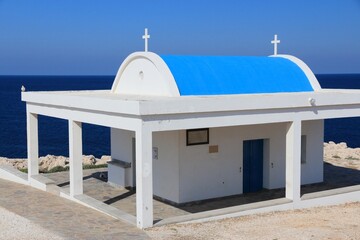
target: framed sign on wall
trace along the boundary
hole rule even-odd
[[[187,130],[186,135],[186,144],[187,146],[205,144],[209,144],[209,129],[207,128],[203,128],[205,129],[197,129]]]

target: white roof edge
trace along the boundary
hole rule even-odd
[[[175,79],[167,65],[161,57],[155,53],[151,52],[135,52],[131,54],[122,62],[122,63],[119,68],[113,83],[111,90],[112,93],[115,93],[115,91],[119,83],[122,74],[130,62],[136,59],[140,58],[144,58],[152,62],[156,67],[163,75],[164,79],[169,83],[170,92],[171,96],[180,96],[179,90],[176,83]]]
[[[159,97],[143,99],[127,98],[118,94],[109,93],[101,95],[96,95],[92,93],[85,94],[80,94],[76,92],[70,93],[55,93],[22,92],[22,100],[30,104],[39,104],[53,108],[62,107],[104,112],[133,115],[137,116],[142,115],[183,114],[190,113],[240,111],[274,109],[288,109],[294,112],[294,108],[309,108],[325,106],[333,106],[360,105],[360,90],[342,90],[338,91],[334,90],[322,90],[317,92],[289,93],[265,94],[233,95],[216,96],[186,97]],[[310,101],[313,98],[315,102]]]
[[[294,56],[290,55],[283,54],[280,54],[276,55],[272,55],[269,57],[280,57],[285,58],[293,62],[301,68],[306,76],[309,80],[311,85],[314,90],[314,91],[318,91],[322,89],[316,77],[312,71],[305,62],[304,62],[300,59]]]
[[[163,101],[159,99],[151,101],[144,101],[140,103],[140,115],[146,115],[173,114],[191,113],[244,111],[260,111],[274,109],[287,109],[293,113],[294,109],[305,108],[312,109],[320,107],[334,107],[354,105],[360,106],[360,90],[356,91],[348,91],[332,92],[324,91],[295,93],[257,94],[225,96],[221,97],[190,97],[173,98],[173,101]],[[312,103],[312,99],[316,100]]]
[[[111,94],[109,90],[107,91],[84,91],[62,92],[21,92],[21,100],[26,102],[26,104],[33,104],[46,106],[52,108],[62,107],[66,108],[83,109],[94,111],[105,112],[109,112],[132,115],[140,115],[139,106],[139,101],[130,99],[119,100],[118,98],[104,97],[94,95],[97,93],[104,93],[110,96]]]

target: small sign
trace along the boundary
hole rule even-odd
[[[219,152],[219,148],[218,145],[212,145],[210,146],[209,147],[209,153],[218,153]]]
[[[153,147],[153,151],[152,156],[153,156],[153,160],[158,160],[158,147]]]

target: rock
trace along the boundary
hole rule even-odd
[[[88,156],[83,156],[83,160],[82,161],[83,165],[93,165],[97,162],[95,157],[92,155],[86,155]]]
[[[347,148],[347,144],[344,142],[342,142],[337,145],[342,149],[346,149]]]
[[[17,160],[15,164],[13,166],[17,168],[18,169],[22,169],[27,168],[27,160]]]
[[[61,156],[47,155],[47,156],[39,158],[39,170],[42,171],[48,171],[55,167],[62,166],[60,167],[65,167],[65,166],[69,161],[69,159],[63,156]]]
[[[109,161],[111,161],[111,156],[104,155],[101,157],[102,158],[98,160],[95,165],[100,165],[105,164]]]
[[[2,157],[0,157],[0,165],[9,165],[14,167],[18,169],[28,168],[27,167],[27,160],[25,159],[10,159]]]

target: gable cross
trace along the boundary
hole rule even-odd
[[[280,42],[281,41],[277,39],[277,34],[274,35],[274,40],[271,41],[272,44],[274,44],[274,55],[277,55],[277,46]]]
[[[145,52],[148,52],[148,40],[150,37],[150,35],[148,35],[148,30],[149,29],[145,28],[145,33],[142,37],[145,41]]]

